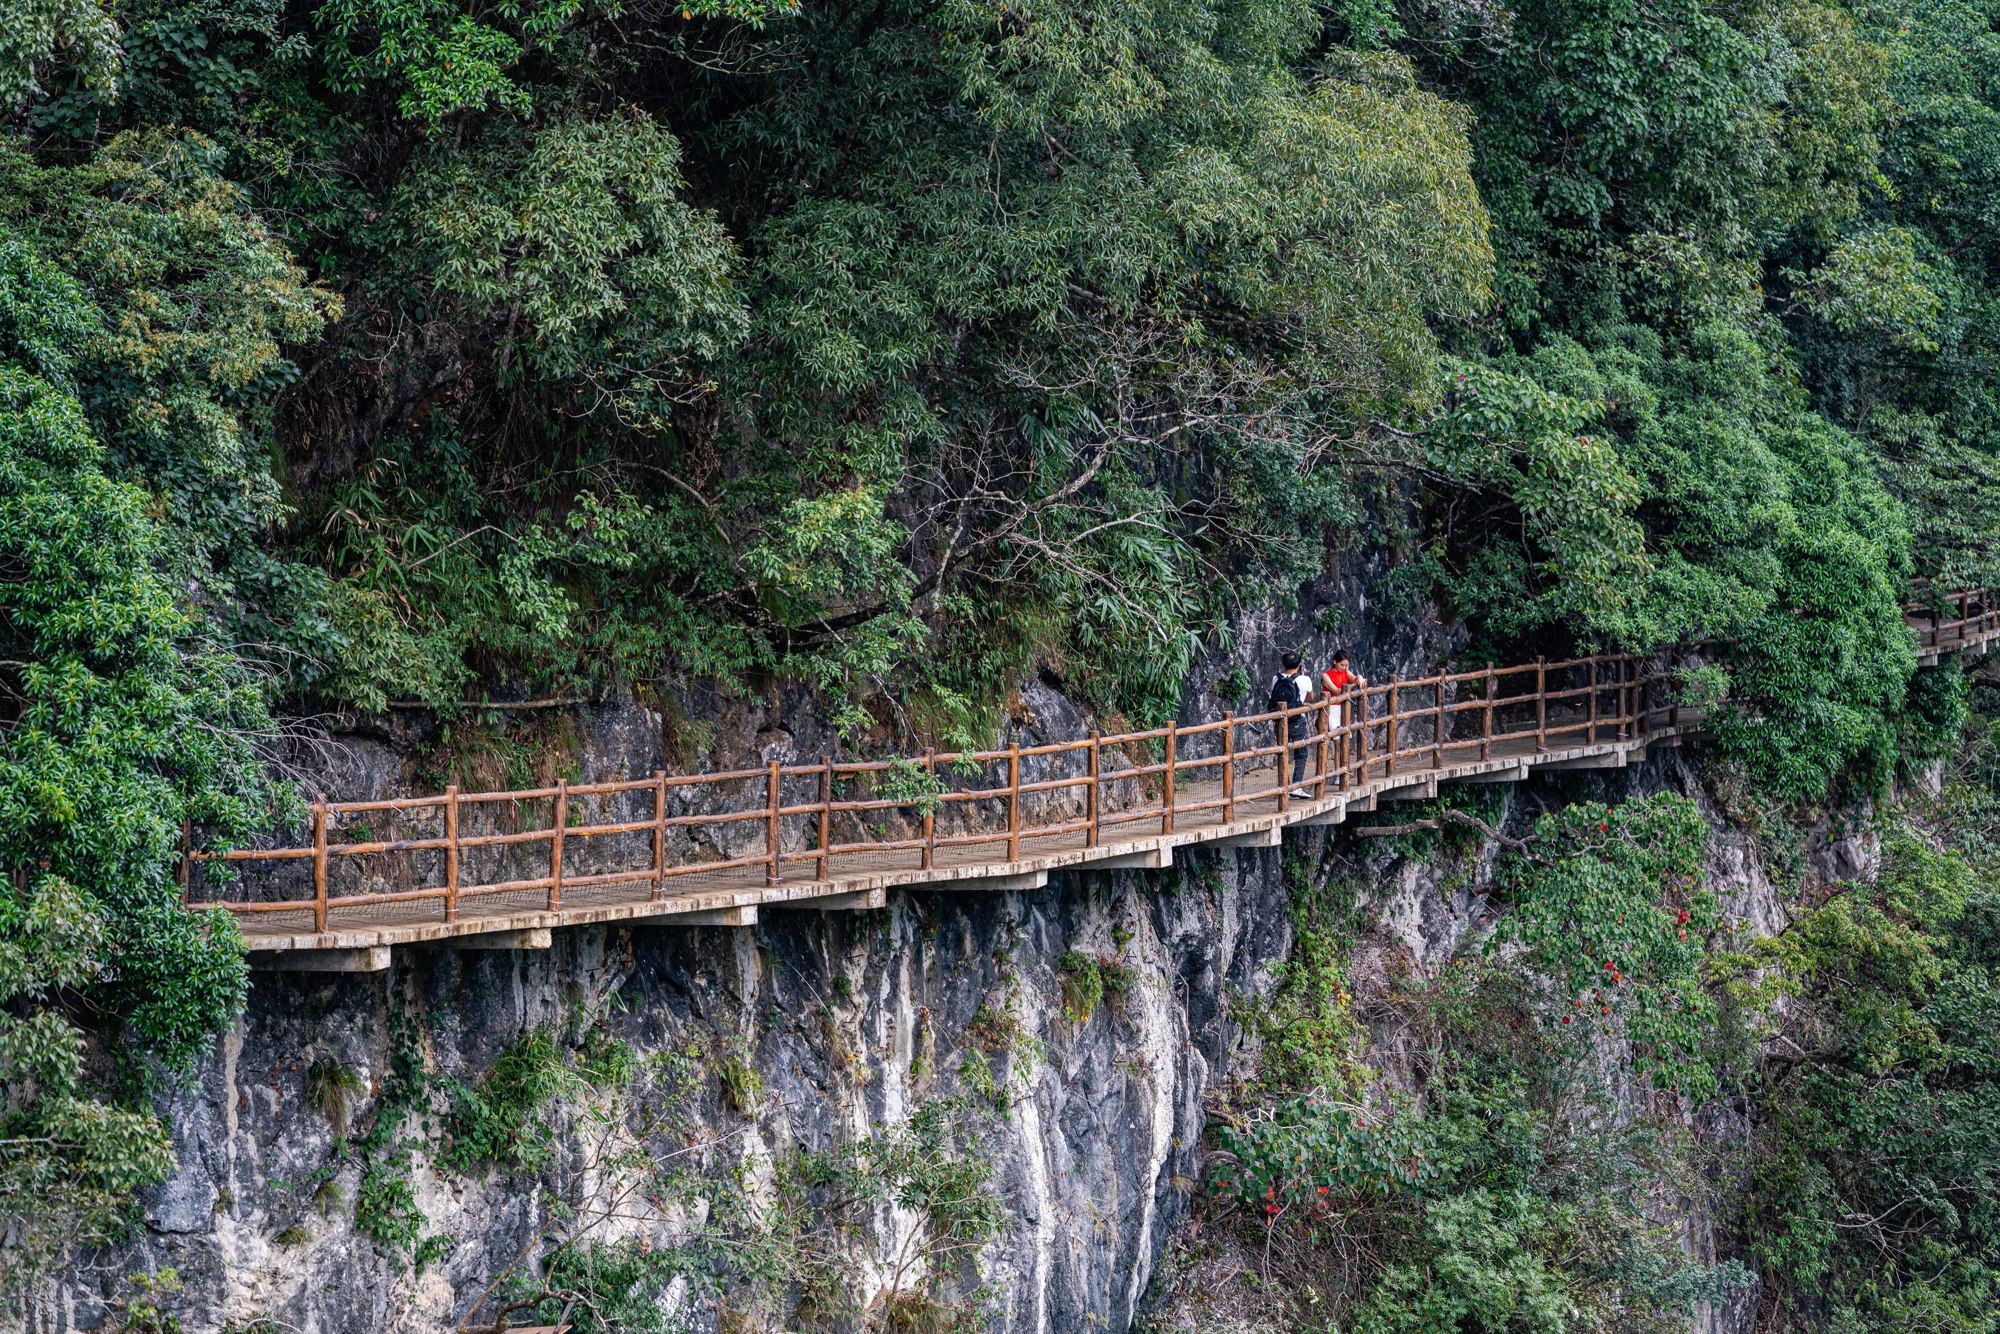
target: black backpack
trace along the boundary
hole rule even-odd
[[[1298,684],[1302,677],[1290,676],[1280,673],[1271,678],[1266,706],[1274,710],[1283,707],[1295,707],[1302,702]]]

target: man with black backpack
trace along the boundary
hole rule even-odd
[[[1282,671],[1271,679],[1267,695],[1267,707],[1274,711],[1283,708],[1297,709],[1309,703],[1315,694],[1312,677],[1302,670],[1302,658],[1296,651],[1287,651],[1281,658]],[[1282,725],[1292,755],[1291,794],[1294,798],[1310,798],[1313,793],[1302,785],[1314,730],[1311,713],[1299,712],[1289,716]],[[1282,778],[1284,767],[1281,757],[1280,772]]]

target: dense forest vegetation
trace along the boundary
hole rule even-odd
[[[263,762],[292,719],[331,708],[460,710],[497,692],[565,696],[662,678],[808,681],[856,744],[988,738],[1007,690],[1039,664],[1107,716],[1162,718],[1238,608],[1287,600],[1343,550],[1392,544],[1398,596],[1436,604],[1493,657],[1720,639],[1732,647],[1691,689],[1719,701],[1718,747],[1773,802],[1881,789],[1904,754],[1943,751],[1964,715],[1963,678],[1918,673],[1900,609],[1914,579],[1993,580],[2000,566],[2000,5],[1991,0],[1065,0],[635,0],[12,0],[0,25],[0,860],[24,873],[0,898],[0,1213],[10,1277],[116,1225],[132,1187],[162,1174],[169,1151],[136,1091],[191,1064],[241,1002],[246,974],[233,927],[179,911],[171,866],[184,825],[239,840],[287,809]],[[1784,960],[1842,1029],[1775,1090],[1787,1130],[1771,1189],[1828,1210],[1965,1209],[1884,1269],[1837,1220],[1761,1231],[1781,1301],[1837,1306],[1839,1329],[1992,1329],[1997,1232],[1955,1189],[1880,1182],[1862,1145],[1921,1088],[1972,1176],[1993,1185],[1990,1028],[1991,904],[1964,887],[1902,898],[1896,884],[1824,907]],[[113,1016],[132,1060],[87,1073],[82,1028]],[[1460,1328],[1569,1328],[1563,1304]],[[1900,971],[1846,979],[1859,939]]]

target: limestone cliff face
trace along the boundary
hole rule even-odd
[[[549,952],[409,950],[387,975],[258,975],[246,1016],[171,1106],[182,1169],[146,1201],[146,1227],[131,1248],[73,1274],[31,1314],[35,1333],[96,1329],[118,1274],[172,1265],[186,1284],[177,1304],[190,1334],[268,1320],[297,1331],[446,1330],[548,1221],[543,1196],[588,1167],[572,1153],[534,1177],[442,1172],[419,1156],[409,1170],[418,1205],[453,1245],[421,1274],[395,1265],[353,1225],[349,1209],[313,1209],[299,1186],[331,1162],[349,1202],[360,1184],[305,1085],[316,1060],[343,1062],[379,1088],[397,1025],[407,1025],[430,1070],[473,1080],[526,1031],[566,1021],[587,1004],[641,1057],[738,1043],[762,1084],[749,1115],[709,1088],[697,1115],[747,1165],[854,1137],[964,1087],[964,1062],[981,1057],[980,1010],[1007,1007],[1029,1040],[1003,1062],[1012,1107],[977,1128],[1008,1221],[982,1258],[997,1331],[1127,1330],[1196,1179],[1203,1100],[1245,1059],[1231,1007],[1256,1003],[1291,945],[1283,860],[1333,858],[1365,867],[1367,930],[1351,963],[1358,996],[1389,969],[1437,970],[1478,939],[1489,917],[1484,854],[1469,877],[1387,855],[1337,832],[1294,830],[1283,849],[1202,853],[1171,871],[1059,875],[1038,892],[901,894],[882,913],[771,912],[757,928],[579,928],[558,932]],[[1684,760],[1673,752],[1625,773],[1544,779],[1509,791],[1514,813],[1586,795],[1616,798],[1673,786],[1703,796]],[[1711,875],[1732,913],[1762,932],[1781,926],[1783,912],[1752,842],[1718,820]],[[1078,1025],[1063,1014],[1057,961],[1072,951],[1124,960],[1136,985]],[[1704,1315],[1699,1334],[1740,1334],[1750,1328],[1754,1293]],[[1826,870],[1867,870],[1868,839],[1822,839]],[[1711,1260],[1718,1248],[1711,1200],[1685,1216],[1689,1250]],[[1381,1026],[1369,1057],[1388,1081],[1405,1068],[1392,1025]],[[685,1221],[663,1211],[620,1225],[672,1245]],[[1740,1141],[1744,1114],[1725,1105],[1704,1113],[1703,1134]],[[884,1256],[909,1224],[888,1210],[876,1227]],[[713,1311],[688,1298],[695,1328],[713,1328]],[[357,1127],[374,1113],[372,1091],[350,1109]],[[282,1245],[279,1234],[302,1222],[310,1238]]]
[[[883,912],[769,911],[756,928],[568,928],[543,952],[399,950],[391,972],[366,976],[257,973],[247,1012],[191,1081],[165,1095],[181,1169],[145,1199],[143,1224],[127,1248],[90,1258],[42,1294],[24,1322],[36,1334],[99,1329],[129,1273],[173,1266],[185,1285],[172,1303],[188,1333],[259,1328],[317,1334],[454,1329],[485,1288],[550,1226],[550,1204],[595,1170],[573,1125],[557,1126],[560,1152],[536,1173],[447,1172],[419,1151],[406,1173],[428,1234],[451,1238],[422,1269],[394,1263],[352,1220],[360,1171],[306,1088],[315,1063],[338,1064],[361,1076],[345,1116],[358,1131],[372,1123],[398,1042],[433,1075],[475,1081],[522,1035],[591,1012],[639,1057],[686,1056],[701,1073],[691,1112],[701,1134],[724,1146],[753,1188],[791,1151],[846,1143],[969,1087],[968,1060],[1001,1070],[1006,1114],[969,1118],[1006,1220],[979,1263],[994,1329],[1013,1334],[1131,1328],[1197,1179],[1204,1102],[1253,1060],[1235,1016],[1267,994],[1291,944],[1286,862],[1306,874],[1359,873],[1368,923],[1351,964],[1357,996],[1392,968],[1434,971],[1483,938],[1493,849],[1448,876],[1338,831],[1288,830],[1284,849],[1195,853],[1170,871],[1059,874],[1035,893],[894,893]],[[776,695],[747,703],[685,698],[662,710],[623,696],[589,711],[578,739],[581,780],[660,768],[674,751],[668,714],[704,717],[716,762],[815,754],[832,745],[802,701]],[[1324,589],[1316,631],[1311,611],[1246,619],[1234,648],[1196,673],[1184,716],[1213,716],[1218,685],[1238,669],[1258,682],[1277,644],[1347,645],[1373,674],[1419,667],[1450,637],[1432,621],[1371,618],[1357,577]],[[1543,777],[1507,791],[1508,819],[1584,795],[1615,799],[1670,787],[1696,796],[1714,816],[1713,884],[1750,931],[1779,930],[1784,911],[1752,840],[1728,827],[1679,751],[1622,772]],[[348,732],[320,766],[340,797],[378,797],[408,786],[417,727]],[[1070,952],[1118,960],[1134,984],[1079,1024],[1063,1012],[1060,962]],[[1089,724],[1055,678],[1026,686],[1006,726],[1023,743],[1081,733]],[[859,1300],[882,1296],[911,1218],[884,1206],[867,1228],[878,1263],[855,1266]],[[670,1247],[691,1224],[684,1207],[634,1202],[612,1230]],[[1689,1251],[1710,1260],[1720,1248],[1714,1220],[1738,1183],[1721,1179],[1683,1215]],[[1827,877],[1869,873],[1870,842],[1830,831],[1813,853]],[[745,1327],[684,1286],[668,1298],[696,1330]],[[1746,1334],[1755,1294],[1703,1315],[1697,1334]],[[1405,1078],[1395,1027],[1380,1025],[1369,1057],[1386,1082]],[[1742,1109],[1706,1111],[1701,1133],[1739,1143],[1748,1128]],[[755,1072],[755,1097],[729,1096],[716,1072],[729,1059]],[[1021,1040],[998,1057],[983,1026],[1006,1012]],[[1153,1295],[1160,1323],[1174,1325],[1172,1295]]]
[[[924,1098],[957,1091],[979,1009],[1006,1002],[1041,1050],[1012,1056],[1013,1109],[979,1131],[1009,1220],[985,1258],[998,1330],[1127,1329],[1194,1174],[1204,1091],[1231,1049],[1230,997],[1257,994],[1289,939],[1276,850],[1225,852],[1199,875],[1126,872],[1060,877],[1036,894],[903,895],[881,914],[772,913],[758,929],[568,929],[548,952],[410,951],[385,975],[258,974],[247,1015],[172,1106],[181,1170],[147,1199],[145,1231],[131,1250],[70,1278],[32,1314],[34,1331],[96,1329],[117,1273],[172,1265],[186,1285],[177,1304],[190,1334],[267,1320],[297,1331],[446,1330],[546,1221],[539,1195],[577,1165],[560,1161],[543,1180],[443,1173],[419,1160],[410,1171],[418,1205],[455,1245],[420,1276],[395,1267],[340,1208],[319,1212],[298,1185],[338,1156],[327,1116],[307,1102],[306,1079],[315,1060],[340,1061],[376,1088],[391,1058],[392,1027],[410,1023],[433,1071],[472,1079],[526,1030],[564,1020],[583,996],[605,1003],[609,1026],[643,1058],[743,1034],[762,1087],[750,1117],[711,1096],[701,1114],[748,1164],[900,1121]],[[1063,1016],[1054,961],[1070,949],[1124,957],[1138,982],[1080,1025]],[[662,1213],[651,1225],[658,1244],[675,1242],[677,1221]],[[336,1179],[348,1201],[359,1186],[351,1164]],[[282,1245],[278,1234],[301,1223],[311,1239]],[[374,1110],[363,1096],[351,1114],[362,1125]],[[883,1218],[883,1247],[894,1244],[895,1219]]]

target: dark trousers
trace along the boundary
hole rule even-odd
[[[1302,712],[1291,716],[1287,721],[1287,742],[1292,748],[1292,770],[1291,785],[1297,787],[1302,785],[1312,750],[1312,741],[1316,734],[1312,713]]]

